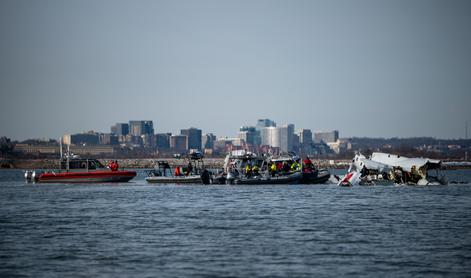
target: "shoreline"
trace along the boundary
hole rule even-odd
[[[0,163],[0,169],[20,169],[27,170],[36,169],[58,169],[58,159],[3,159]],[[155,161],[167,161],[171,167],[182,166],[186,166],[189,161],[184,159],[168,158],[157,159],[155,158],[140,158],[138,159],[112,159],[118,161],[120,168],[137,169],[148,169],[153,168]],[[348,168],[350,160],[335,160],[319,159],[321,160],[311,159],[314,165],[319,168],[340,169]],[[223,168],[224,158],[206,158],[203,160],[206,167],[216,169]],[[471,169],[471,162],[464,163],[462,162],[445,162],[444,169],[448,170],[465,169]],[[98,159],[102,164],[107,165],[110,159]]]

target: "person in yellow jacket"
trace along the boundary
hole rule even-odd
[[[273,177],[276,173],[277,171],[277,169],[276,164],[274,163],[272,163],[270,167],[270,170]]]
[[[252,168],[252,172],[254,176],[258,175],[259,173],[259,167],[256,165],[255,164]]]
[[[251,169],[250,164],[247,164],[245,168],[245,173],[247,177],[250,177],[251,173]]]
[[[291,165],[291,171],[294,172],[298,171],[302,168],[301,167],[300,163],[295,161],[295,163],[294,161]]]

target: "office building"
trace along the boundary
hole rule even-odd
[[[118,137],[117,135],[113,134],[106,133],[102,133],[98,135],[99,139],[99,144],[104,145],[115,145],[119,144]]]
[[[279,130],[280,150],[283,152],[289,152],[293,151],[294,141],[294,126],[293,124],[289,124],[278,128]]]
[[[173,135],[170,133],[158,133],[155,135],[156,141],[156,148],[160,150],[166,150],[170,148],[170,137]]]
[[[309,129],[300,129],[299,131],[298,129],[299,142],[300,144],[309,145],[313,143],[313,135],[311,130]]]
[[[275,147],[279,148],[281,143],[280,142],[280,129],[272,126],[270,127],[266,127],[261,130],[262,145],[270,146],[271,147]]]
[[[127,123],[116,123],[115,125],[111,126],[111,134],[113,134],[119,136],[124,136],[129,134],[129,124]]]
[[[181,131],[181,135],[184,135],[188,137],[188,149],[199,150],[201,150],[202,144],[202,131],[199,129],[195,128],[191,127],[193,128],[186,129],[182,129]]]
[[[98,134],[91,131],[87,133],[74,134],[70,134],[64,135],[62,139],[64,144],[67,145],[98,145],[99,143],[99,138]]]
[[[256,127],[248,126],[242,126],[239,131],[239,138],[243,139],[247,145],[256,146],[260,145],[260,132],[256,130]]]
[[[213,149],[214,147],[214,143],[216,140],[216,136],[214,134],[210,133],[206,134],[203,134],[202,137],[202,148],[205,149]]]
[[[256,129],[260,131],[262,129],[266,127],[276,127],[276,123],[273,121],[269,119],[259,119],[257,122],[257,124]]]
[[[317,140],[322,141],[325,143],[332,143],[337,141],[339,137],[339,133],[337,130],[333,130],[331,131],[315,132],[314,137]]]
[[[188,137],[185,135],[174,135],[170,136],[170,148],[176,152],[182,152],[180,153],[187,152],[188,150]]]
[[[137,136],[154,134],[154,130],[153,123],[152,121],[130,121],[129,124],[129,134],[133,136]]]

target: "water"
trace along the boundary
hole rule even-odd
[[[444,186],[414,187],[406,186],[384,186],[344,188],[330,185],[223,186],[159,185],[146,185],[142,171],[132,183],[109,185],[24,185],[21,170],[0,170],[0,277],[209,277],[313,277],[362,276],[375,277],[440,276],[471,277],[471,171],[449,171],[449,179],[466,183]]]

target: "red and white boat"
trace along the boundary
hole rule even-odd
[[[120,182],[127,182],[136,176],[136,172],[127,170],[111,169],[105,166],[96,159],[86,159],[76,157],[61,159],[60,168],[56,170],[40,171],[25,171],[25,178],[27,182],[48,183],[97,183]]]

